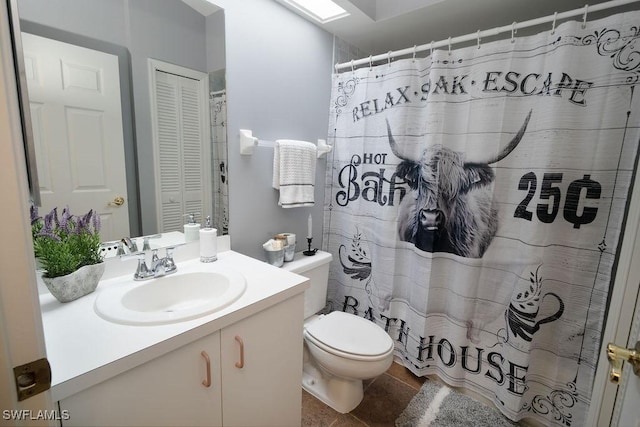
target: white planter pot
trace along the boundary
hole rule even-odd
[[[53,278],[41,277],[48,289],[59,302],[70,302],[94,291],[105,270],[105,262],[101,263],[82,267],[70,274]]]

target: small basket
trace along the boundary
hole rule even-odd
[[[293,260],[295,256],[295,244],[290,244],[284,247],[284,261],[286,262],[293,261]]]
[[[278,250],[265,250],[266,258],[267,263],[276,267],[281,267],[284,263],[285,249]]]

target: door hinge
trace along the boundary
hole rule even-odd
[[[49,361],[45,358],[37,360],[13,368],[15,381],[18,397],[18,401],[21,401],[47,390],[51,387],[51,371]]]

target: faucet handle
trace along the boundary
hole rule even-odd
[[[145,259],[144,254],[142,256],[138,258],[138,266],[135,273],[134,274],[134,280],[143,280],[153,275],[153,272],[150,271],[146,263]]]
[[[171,246],[166,248],[166,256],[164,261],[165,269],[165,274],[169,274],[174,272],[177,270],[177,266],[174,261],[173,258],[173,254],[177,246]]]
[[[119,256],[122,261],[126,261],[132,259],[145,260],[146,258],[146,253],[144,252],[138,252],[136,253],[124,254],[120,254]]]
[[[166,258],[168,259],[172,259],[173,257],[173,253],[176,247],[174,246],[170,246],[165,249],[166,253]]]
[[[138,259],[138,265],[135,273],[134,274],[134,280],[143,280],[148,278],[154,274],[150,271],[146,263],[146,253],[142,252],[138,252],[138,253],[122,255],[119,258],[123,261],[131,259]]]
[[[149,269],[146,263],[146,253],[142,252],[120,255],[121,261],[126,261],[132,259],[138,259],[138,265],[135,273],[134,274],[134,280],[143,280],[149,277],[153,274]]]
[[[151,266],[150,271],[153,276],[156,277],[164,276],[166,273],[166,268],[165,264],[166,260],[165,258],[158,258],[158,249],[153,249],[152,252]]]
[[[117,250],[116,255],[118,256],[125,255],[126,253],[124,249],[123,242],[119,241],[117,245]]]

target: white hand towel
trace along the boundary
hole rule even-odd
[[[316,145],[310,142],[291,140],[276,140],[274,146],[273,179],[272,186],[280,191],[280,196],[278,204],[284,208],[290,208],[314,205],[314,193],[316,162]]]

